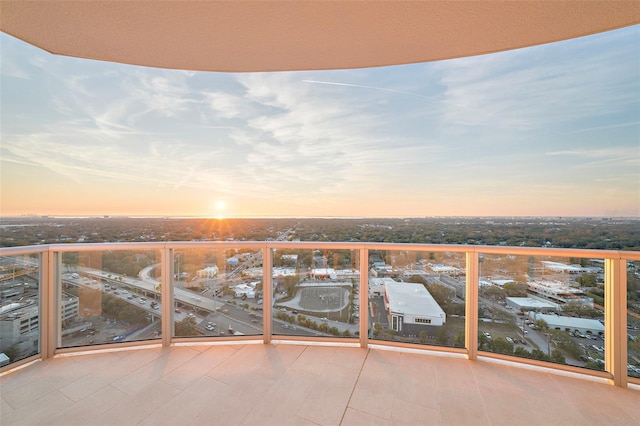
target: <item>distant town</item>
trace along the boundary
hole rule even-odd
[[[420,218],[296,219],[292,218],[236,219],[96,217],[82,218],[25,216],[0,218],[0,247],[11,247],[29,245],[72,243],[180,241],[255,241],[275,240],[284,229],[294,229],[288,239],[297,241],[370,242],[437,244],[458,244],[627,250],[640,251],[640,218],[572,218],[552,217],[476,218],[460,217]]]

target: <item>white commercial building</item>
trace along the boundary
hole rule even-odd
[[[234,297],[249,298],[255,298],[255,289],[256,283],[255,283],[248,284],[240,284],[234,287],[233,286],[234,292]]]
[[[532,321],[536,322],[543,319],[550,329],[556,329],[571,332],[579,332],[583,334],[604,335],[604,326],[600,321],[592,319],[570,317],[550,314],[545,314],[530,312],[529,317]]]
[[[350,279],[354,279],[358,280],[360,276],[360,274],[359,270],[355,269],[344,269],[340,270],[335,271],[337,279],[339,280]]]
[[[211,266],[203,269],[197,270],[196,274],[198,278],[214,278],[218,276],[219,268],[216,266]]]
[[[337,279],[336,271],[332,268],[316,268],[311,270],[310,275],[311,278],[320,279]]]
[[[385,284],[388,282],[393,283],[397,282],[391,278],[382,278],[370,277],[368,281],[369,295],[372,296],[383,296],[385,293]]]
[[[506,297],[506,301],[507,305],[519,311],[535,311],[540,312],[553,311],[560,310],[560,305],[556,303],[539,298],[533,297]]]
[[[546,281],[537,280],[527,282],[528,291],[553,302],[562,304],[573,303],[593,308],[593,299],[589,297],[578,288],[571,287],[563,283],[555,281]]]
[[[460,268],[449,266],[448,266],[441,264],[428,264],[429,270],[430,268],[432,272],[436,274],[441,274],[454,275],[459,274],[463,272]]]
[[[297,272],[296,273],[296,268],[286,267],[273,267],[272,270],[272,277],[275,278],[281,278],[289,276],[295,276]]]
[[[424,285],[415,283],[397,282],[385,282],[385,294],[384,299],[388,314],[390,327],[394,330],[403,334],[416,335],[423,330],[425,326],[441,326],[445,324],[446,320],[446,314],[427,290]]]
[[[596,273],[602,271],[602,268],[598,267],[584,267],[575,263],[570,265],[558,262],[550,261],[541,261],[545,268],[550,271],[557,272],[573,274],[588,273]]]

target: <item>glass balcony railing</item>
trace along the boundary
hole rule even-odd
[[[478,246],[363,243],[272,242],[81,244],[0,248],[0,367],[5,370],[34,359],[47,358],[60,353],[131,346],[243,340],[280,341],[316,341],[329,344],[376,345],[453,352],[472,358],[490,357],[603,377],[618,386],[640,382],[640,252]]]

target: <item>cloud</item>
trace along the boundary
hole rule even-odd
[[[310,80],[301,80],[306,83],[330,85],[346,87],[360,88],[384,91],[397,94],[413,96],[428,99],[431,97],[415,93],[395,89],[380,87],[356,84],[335,82],[322,81]]]
[[[548,156],[567,156],[589,158],[615,158],[619,159],[628,158],[632,158],[640,154],[640,146],[635,148],[616,147],[596,149],[577,149],[571,150],[551,151],[544,154]]]
[[[220,117],[228,119],[239,118],[245,118],[250,115],[253,104],[252,102],[233,94],[222,92],[204,93],[205,100],[209,105],[214,113]]]
[[[638,83],[637,74],[637,56],[629,55],[630,48],[638,48],[637,35],[631,32],[624,37],[618,37],[616,44],[599,38],[606,39],[607,35],[592,36],[602,45],[600,50],[594,50],[593,39],[583,39],[482,56],[445,61],[435,64],[435,68],[441,73],[440,83],[445,88],[443,102],[445,106],[443,120],[451,126],[487,127],[493,130],[526,131],[552,126],[562,126],[572,121],[612,115],[625,110],[632,104],[637,104]]]

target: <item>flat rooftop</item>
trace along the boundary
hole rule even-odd
[[[8,425],[286,425],[430,425],[508,425],[525,424],[548,425],[640,425],[640,388],[632,385],[628,389],[612,386],[591,377],[577,377],[563,372],[487,360],[471,361],[449,354],[436,355],[367,348],[282,344],[226,344],[112,351],[47,359],[0,377],[0,423]]]

